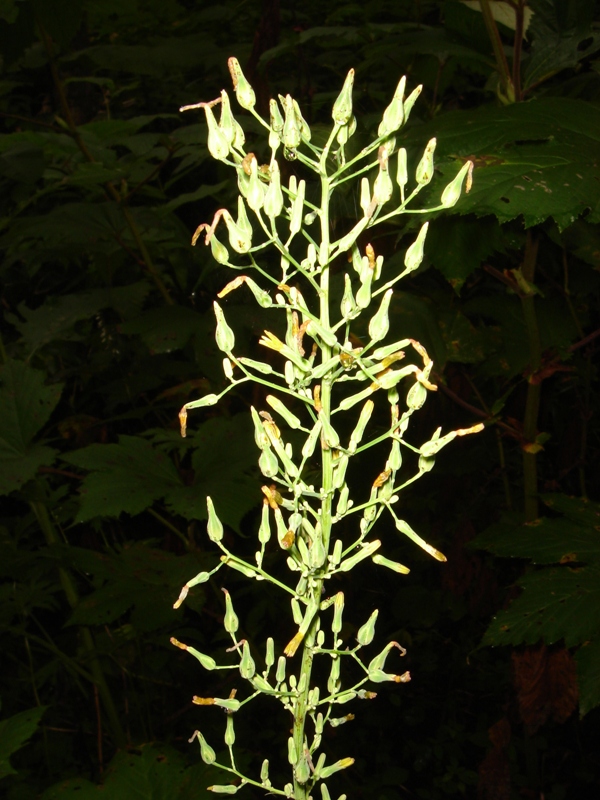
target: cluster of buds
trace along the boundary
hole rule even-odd
[[[217,295],[221,301],[237,290],[248,291],[260,308],[285,315],[285,334],[265,330],[258,342],[270,355],[263,361],[237,354],[236,335],[221,303],[214,301],[216,347],[222,352],[225,389],[186,404],[180,412],[181,432],[186,435],[188,410],[213,405],[226,393],[249,381],[264,386],[264,408],[250,407],[260,473],[266,479],[254,560],[242,560],[228,549],[226,529],[211,498],[207,498],[207,536],[222,553],[218,566],[187,581],[174,605],[180,607],[190,590],[226,567],[256,581],[268,581],[288,595],[296,631],[277,657],[274,640],[268,637],[262,672],[251,644],[239,636],[240,622],[229,591],[224,591],[223,628],[232,641],[230,663],[218,664],[212,657],[173,638],[173,645],[190,654],[207,670],[236,669],[249,691],[239,700],[236,687],[228,698],[193,696],[194,705],[219,707],[227,713],[224,740],[231,764],[221,764],[201,733],[196,731],[202,759],[230,773],[235,782],[209,786],[216,794],[235,794],[246,784],[296,800],[305,800],[319,783],[322,800],[331,800],[325,780],[355,763],[351,756],[329,764],[320,748],[325,724],[335,727],[353,721],[354,713],[332,716],[333,707],[376,697],[369,684],[408,682],[411,674],[385,666],[392,651],[403,657],[405,650],[396,642],[387,643],[376,656],[363,659],[362,650],[374,644],[377,610],[358,628],[355,643],[343,639],[344,592],[326,595],[330,579],[350,572],[367,560],[400,576],[410,573],[408,567],[383,555],[381,540],[370,535],[380,516],[389,512],[396,530],[439,561],[446,557],[395,513],[399,492],[433,468],[438,451],[455,438],[479,431],[481,424],[443,434],[439,428],[428,441],[417,447],[408,440],[409,421],[437,388],[432,381],[432,361],[422,344],[410,338],[385,343],[390,337],[395,283],[422,265],[429,222],[422,224],[404,255],[404,270],[388,276],[383,258],[372,245],[358,246],[360,234],[395,215],[409,213],[409,203],[434,179],[436,138],[429,141],[410,181],[406,148],[396,148],[396,135],[407,120],[422,87],[418,86],[405,98],[406,78],[401,79],[384,113],[374,141],[347,163],[344,148],[356,129],[352,97],[355,74],[351,69],[332,108],[333,129],[324,147],[317,147],[296,100],[289,94],[270,101],[268,121],[256,113],[256,96],[235,58],[229,66],[238,103],[266,129],[271,156],[267,165],[245,149],[245,135],[233,115],[226,91],[214,101],[184,108],[201,108],[205,113],[210,154],[235,169],[239,191],[236,218],[226,209],[217,210],[212,223],[199,225],[191,242],[195,244],[203,233],[217,263],[239,270]],[[260,693],[278,700],[295,720],[287,749],[293,780],[281,788],[273,787],[266,758],[256,779],[240,773],[234,760],[235,714]],[[340,184],[354,177],[360,185],[361,218],[337,240],[333,240],[329,214],[331,195]],[[347,477],[350,459],[387,438],[390,452],[361,499],[353,497]],[[472,163],[467,161],[443,191],[439,205],[418,212],[450,209],[471,183]],[[282,146],[283,156],[316,173],[322,187],[320,201],[311,195],[311,182],[292,174],[284,183],[276,154]],[[332,320],[330,283],[338,277],[330,271],[334,259],[345,253],[353,269],[341,275],[339,319]],[[285,558],[292,580],[288,584],[265,569],[265,554],[274,550]],[[312,661],[317,655],[329,660],[329,674],[325,686],[311,684]],[[267,245],[278,251],[282,273],[276,277],[260,260]],[[389,409],[389,426],[384,436],[371,423],[377,402]],[[355,406],[361,406],[348,439],[336,421],[345,412],[356,415]],[[354,685],[344,686],[349,662],[363,671]],[[230,251],[215,235],[221,220],[226,227]],[[323,473],[320,486],[313,485],[315,451]],[[332,386],[344,384],[351,389],[333,403]],[[358,338],[351,324],[362,316],[366,317]],[[345,519],[344,531],[355,531],[348,541],[336,534]],[[310,231],[318,218],[320,242]],[[261,284],[265,277],[273,284],[270,291]],[[301,652],[297,670],[290,667]],[[213,109],[220,104],[218,122]]]

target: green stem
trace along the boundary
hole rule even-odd
[[[541,383],[537,375],[541,362],[541,342],[535,306],[535,293],[521,294],[521,301],[529,351],[529,368],[523,429],[523,463],[525,520],[531,522],[539,516],[537,464],[537,453],[532,451],[536,439],[541,393]],[[533,284],[537,257],[538,244],[528,231],[524,260],[521,270],[526,283]]]
[[[510,103],[515,101],[515,93],[510,71],[499,32],[491,10],[490,0],[479,0],[483,18],[493,49],[496,61],[500,81],[504,95]]]
[[[114,743],[118,748],[125,748],[127,743],[114,702],[105,678],[97,653],[93,637],[89,628],[82,626],[80,628],[83,646],[86,653],[91,672],[93,683],[97,689],[100,697],[112,731]],[[30,505],[37,519],[46,541],[49,546],[60,544],[60,539],[56,532],[45,504],[33,500]],[[79,603],[79,594],[72,576],[66,569],[59,567],[59,579],[70,608],[75,609]]]

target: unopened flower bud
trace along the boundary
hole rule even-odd
[[[357,634],[357,640],[360,645],[363,646],[369,645],[373,640],[375,632],[375,625],[379,612],[376,608],[372,613],[367,621],[359,630]]]
[[[343,560],[339,566],[339,570],[346,572],[351,570],[361,561],[372,555],[381,545],[381,540],[375,540],[363,544],[360,549],[351,556]]]
[[[276,397],[272,395],[267,395],[266,400],[269,405],[284,419],[291,428],[296,429],[301,427],[301,420],[295,415]]]
[[[229,260],[229,253],[226,247],[219,241],[214,233],[213,234],[210,240],[211,252],[213,257],[218,263],[223,264],[227,264]]]
[[[201,755],[203,761],[208,765],[213,764],[216,760],[216,756],[215,752],[212,747],[209,746],[204,737],[199,731],[196,731],[194,735],[198,740],[200,745]],[[194,736],[193,738],[189,741],[193,741]]]
[[[244,641],[242,652],[242,657],[240,663],[240,674],[243,678],[248,680],[252,678],[256,671],[255,663],[251,655],[249,646],[247,641]]]
[[[362,409],[356,426],[351,435],[349,448],[350,452],[355,452],[358,445],[362,439],[364,432],[373,412],[374,406],[374,402],[371,400],[367,400]]]
[[[404,102],[404,122],[406,123],[408,119],[413,106],[420,94],[422,90],[423,86],[419,84],[413,91]]]
[[[425,185],[429,183],[433,177],[434,167],[433,157],[436,146],[436,138],[432,138],[428,143],[416,170],[416,180],[418,184]]]
[[[258,174],[258,163],[255,157],[250,160],[250,177],[246,197],[248,205],[253,211],[257,212],[261,210],[263,206],[265,198],[265,188]]]
[[[284,202],[283,194],[281,188],[280,171],[278,163],[273,157],[270,164],[270,181],[265,194],[264,203],[265,214],[272,220],[278,217],[282,213]]]
[[[208,517],[207,528],[207,533],[212,542],[219,542],[222,540],[224,531],[222,523],[216,513],[212,499],[208,496],[206,500],[207,504]]]
[[[254,91],[244,75],[237,59],[232,57],[228,61],[228,65],[237,99],[240,106],[248,111],[255,107],[256,99]]]
[[[389,307],[393,291],[390,287],[384,294],[382,301],[378,310],[369,323],[369,335],[373,343],[385,338],[389,330]]]
[[[393,97],[392,101],[384,112],[383,117],[378,129],[378,136],[382,136],[391,134],[398,130],[402,125],[404,120],[404,108],[403,104],[406,81],[406,77],[404,75],[400,80]]]
[[[266,477],[273,477],[277,475],[279,467],[276,455],[273,452],[270,447],[268,447],[261,450],[261,453],[259,459],[259,468],[262,474]]]
[[[367,212],[367,210],[370,206],[371,200],[369,180],[366,176],[361,179],[360,200],[360,205],[365,215]]]
[[[428,229],[429,222],[425,222],[421,228],[416,239],[408,248],[406,252],[404,262],[406,271],[413,271],[417,269],[423,261],[424,253],[424,244]]]
[[[343,592],[339,592],[335,595],[334,604],[334,614],[331,626],[331,629],[334,634],[339,634],[342,628],[342,617],[344,605],[344,596]]]
[[[285,116],[282,134],[282,140],[286,148],[293,150],[297,148],[301,142],[301,123],[297,116],[292,97],[288,94],[285,98],[284,104]]]
[[[350,320],[356,315],[357,307],[355,299],[352,290],[351,280],[349,275],[346,272],[344,276],[345,286],[343,297],[340,306],[342,317],[346,320]]]
[[[393,191],[393,184],[389,172],[387,160],[383,163],[380,163],[379,171],[374,183],[373,192],[373,198],[377,205],[380,206],[386,203],[392,197]]]
[[[417,544],[419,546],[426,552],[437,560],[443,562],[447,561],[446,556],[432,546],[430,545],[417,534],[405,520],[396,519],[396,528]]]
[[[305,196],[306,184],[305,180],[301,180],[298,185],[296,196],[292,202],[289,227],[292,236],[298,233],[301,229],[302,225],[304,201]]]
[[[408,182],[407,161],[407,152],[405,148],[399,148],[398,153],[398,161],[396,179],[401,191],[402,198],[404,194],[404,188]]]
[[[207,146],[210,153],[216,160],[225,160],[229,154],[230,148],[229,144],[225,135],[219,126],[210,105],[204,104],[204,108],[208,130]]]
[[[241,785],[230,784],[222,785],[215,784],[207,787],[207,790],[217,794],[229,795],[233,795],[237,793],[241,787]]]
[[[373,563],[378,564],[376,565],[384,566],[400,574],[407,574],[411,571],[409,568],[399,563],[386,558],[379,554],[375,554],[372,558]]]
[[[355,72],[354,69],[350,69],[346,77],[343,87],[332,108],[332,117],[335,123],[339,125],[345,125],[350,121],[352,114],[352,92]]]
[[[226,609],[224,619],[224,627],[227,632],[231,634],[235,634],[239,626],[239,620],[233,609],[231,598],[229,592],[223,588],[222,590],[225,595]]]
[[[221,90],[221,110],[219,126],[229,145],[233,145],[236,137],[235,121],[231,110],[229,98],[226,90]]]
[[[322,410],[319,414],[319,418],[322,428],[322,436],[327,446],[332,449],[335,449],[339,447],[339,436],[331,424],[325,413]]]

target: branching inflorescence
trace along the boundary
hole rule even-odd
[[[224,354],[223,369],[228,385],[223,391],[186,404],[179,414],[184,437],[189,409],[214,405],[229,390],[251,380],[267,388],[268,410],[251,409],[261,473],[267,477],[254,564],[231,553],[223,543],[224,528],[209,497],[207,536],[224,552],[213,572],[202,572],[185,585],[174,607],[180,607],[190,587],[207,581],[224,564],[252,579],[269,581],[289,595],[297,632],[277,659],[274,639],[266,639],[265,670],[258,672],[248,642],[237,637],[238,623],[230,595],[225,589],[224,627],[233,640],[234,664],[218,666],[213,658],[173,639],[172,643],[195,656],[206,670],[236,668],[252,689],[246,698],[193,698],[198,705],[216,705],[227,711],[225,737],[230,764],[221,764],[202,734],[196,730],[203,760],[233,775],[236,782],[209,787],[218,794],[234,794],[247,783],[273,794],[307,800],[318,783],[323,800],[329,800],[326,778],[354,763],[351,756],[329,764],[320,748],[324,725],[338,726],[354,717],[338,709],[350,701],[376,697],[366,686],[387,681],[405,683],[410,673],[386,672],[386,659],[392,650],[405,654],[399,643],[389,642],[371,661],[362,660],[360,651],[374,640],[377,609],[358,630],[356,646],[342,648],[343,591],[327,597],[326,585],[331,576],[349,572],[365,559],[404,575],[409,568],[380,554],[381,541],[369,537],[382,512],[390,513],[398,530],[439,561],[446,557],[420,537],[393,509],[401,490],[432,469],[437,452],[455,437],[482,430],[482,424],[442,435],[439,428],[430,440],[417,448],[405,439],[411,416],[437,387],[430,382],[432,362],[423,346],[412,338],[383,344],[389,333],[389,308],[395,284],[422,264],[428,221],[406,251],[403,272],[386,276],[382,258],[368,243],[362,255],[356,242],[363,232],[400,214],[431,212],[452,207],[471,181],[472,163],[467,161],[443,192],[438,207],[409,210],[409,205],[433,177],[435,138],[428,143],[416,169],[414,182],[409,179],[405,148],[396,148],[396,133],[406,121],[422,87],[405,97],[405,78],[401,79],[379,126],[377,139],[348,159],[345,148],[357,125],[352,112],[353,69],[332,109],[333,127],[323,148],[316,146],[298,105],[290,95],[271,101],[269,122],[255,111],[255,95],[234,57],[228,61],[237,100],[267,130],[271,162],[261,166],[253,153],[246,153],[244,132],[233,116],[228,95],[181,109],[204,108],[211,155],[236,170],[239,190],[236,218],[226,209],[218,210],[211,225],[201,224],[193,236],[194,245],[203,232],[217,262],[238,271],[251,270],[274,290],[274,295],[246,274],[239,274],[219,292],[220,299],[245,284],[260,306],[284,313],[287,326],[284,341],[266,329],[259,343],[281,356],[281,367],[235,354],[235,337],[221,306],[215,301],[216,343]],[[233,751],[235,713],[260,693],[275,698],[292,716],[292,731],[287,743],[292,780],[281,788],[271,784],[268,759],[255,779],[239,772]],[[364,498],[353,500],[345,476],[350,459],[385,440],[390,442],[388,458]],[[332,238],[330,207],[332,195],[343,183],[359,178],[362,216],[342,238]],[[277,157],[281,147],[285,158],[316,174],[321,186],[318,198],[308,199],[306,181],[293,175],[284,186]],[[263,568],[263,558],[273,535],[287,559],[293,586],[286,585]],[[343,274],[344,290],[339,310],[331,309],[331,266],[342,255],[353,269]],[[369,439],[369,424],[379,396],[389,403],[389,429]],[[331,664],[325,687],[311,683],[313,660],[320,655]],[[418,471],[407,479],[398,477],[404,448],[418,454]],[[267,247],[278,250],[281,270],[276,277],[259,260]],[[353,686],[342,687],[342,662],[357,664],[361,677]],[[300,451],[295,453],[279,427],[281,423],[306,436]],[[223,221],[231,248],[246,265],[232,264],[227,247],[217,238],[216,228]],[[355,425],[347,442],[341,440],[336,421],[347,412]],[[351,332],[352,322],[370,314],[363,346]],[[312,461],[321,465],[321,486],[306,484],[305,477]],[[348,519],[345,530],[356,530],[347,542],[336,536],[336,524]],[[300,650],[302,658],[295,674],[287,669],[288,661]],[[419,365],[402,363],[408,346],[415,351]],[[219,122],[212,110],[220,103]]]

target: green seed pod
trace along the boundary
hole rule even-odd
[[[225,555],[221,556],[221,562],[228,565],[235,570],[238,571],[247,577],[254,579],[257,573],[255,569],[243,563]]]
[[[394,290],[390,288],[385,292],[378,310],[369,323],[369,335],[373,343],[385,338],[389,330],[389,307],[391,299]]]
[[[371,198],[369,181],[368,177],[363,177],[361,180],[360,201],[360,205],[363,212],[365,215],[367,212],[367,210],[370,206],[371,202]]]
[[[402,463],[402,456],[400,447],[400,443],[396,440],[393,440],[390,453],[387,464],[388,468],[392,470],[393,472],[397,472],[400,468]]]
[[[233,145],[236,137],[235,122],[231,109],[229,98],[226,90],[221,90],[221,110],[219,126],[229,146]]]
[[[293,798],[294,796],[294,788],[292,783],[287,783],[284,787],[284,793],[286,798]]]
[[[242,653],[242,657],[240,663],[240,673],[241,677],[247,680],[251,679],[254,675],[256,671],[255,663],[251,655],[249,646],[247,641],[244,641]]]
[[[399,563],[386,558],[381,555],[377,554],[372,557],[372,561],[377,565],[384,566],[400,574],[409,574],[410,570],[409,568]]]
[[[247,215],[244,199],[240,196],[238,196],[238,215],[236,223],[238,227],[247,238],[250,243],[251,241],[253,232],[252,227]]]
[[[331,559],[333,567],[340,563],[343,547],[343,541],[339,539],[335,541],[332,555]]]
[[[334,614],[332,622],[331,629],[334,634],[339,634],[342,628],[342,617],[344,605],[344,596],[343,592],[338,592],[335,597],[334,602]]]
[[[215,300],[213,306],[216,319],[216,324],[215,337],[218,348],[229,355],[233,349],[235,342],[235,337],[233,331],[226,322],[223,312],[219,304]]]
[[[246,276],[244,281],[254,296],[258,304],[263,308],[269,308],[273,306],[273,302],[268,292],[260,288],[253,279]]]
[[[346,768],[353,765],[356,759],[349,757],[347,757],[336,762],[328,767],[323,768],[321,772],[321,779],[325,779],[329,777],[336,772]],[[339,697],[337,699],[338,704],[340,702]]]
[[[313,320],[311,319],[308,324],[306,330],[308,334],[314,338],[315,335],[319,337],[324,343],[331,347],[335,347],[338,343],[337,339],[334,333],[320,324],[317,320]]]
[[[340,676],[341,662],[339,656],[333,656],[332,661],[331,669],[327,684],[327,689],[330,694],[334,694],[340,687]]]
[[[296,114],[292,98],[288,93],[284,100],[284,104],[285,116],[282,134],[282,141],[286,148],[293,151],[301,144],[301,124]]]
[[[269,773],[269,760],[265,759],[262,764],[260,773],[261,783],[264,785],[270,786]]]
[[[219,241],[214,233],[212,234],[210,241],[211,253],[216,262],[223,264],[228,264],[229,260],[229,253],[226,247]]]
[[[368,646],[373,640],[375,632],[375,625],[379,612],[377,608],[372,613],[367,621],[359,630],[357,634],[357,641],[362,646]]]
[[[283,683],[285,681],[286,671],[286,666],[287,662],[285,656],[280,656],[277,663],[276,674],[276,680],[277,684]]]
[[[363,544],[358,551],[348,558],[344,559],[341,563],[338,568],[341,571],[347,572],[354,568],[359,563],[373,554],[381,545],[381,540],[374,540]]]
[[[374,183],[373,190],[373,200],[380,207],[391,199],[393,192],[393,184],[389,172],[386,159],[380,163],[379,171]]]
[[[246,357],[240,357],[238,360],[245,365],[263,374],[273,374],[273,369],[270,364],[265,363],[254,360]]]
[[[265,189],[264,185],[260,179],[258,173],[258,163],[255,157],[250,160],[250,176],[246,198],[249,207],[256,213],[262,209],[265,198]]]
[[[416,381],[410,389],[407,395],[406,401],[407,407],[413,410],[419,410],[423,405],[427,397],[427,390],[420,382]]]
[[[214,542],[219,542],[222,540],[224,531],[223,526],[215,511],[214,505],[209,495],[206,499],[207,505],[208,515],[207,530],[209,538]]]
[[[233,143],[233,147],[238,150],[242,150],[245,143],[245,135],[243,130],[240,124],[234,119],[235,138]]]
[[[367,388],[349,397],[345,398],[340,402],[339,406],[340,410],[347,410],[371,395],[375,389],[368,387]]]
[[[354,69],[350,69],[346,77],[343,87],[332,108],[332,118],[337,125],[345,125],[350,122],[352,115],[352,92],[354,80]]]
[[[349,455],[343,454],[334,462],[333,483],[333,488],[339,490],[344,486],[346,472],[349,460]]]
[[[344,146],[356,131],[357,127],[357,121],[355,116],[352,116],[349,123],[340,127],[336,137],[337,141],[340,145]]]
[[[254,426],[254,436],[257,447],[262,450],[266,449],[270,447],[270,442],[260,417],[253,406],[251,406],[251,414]]]
[[[298,783],[302,785],[307,783],[311,776],[311,772],[306,755],[303,754],[299,759],[296,764],[294,770],[294,775]]]
[[[432,180],[434,169],[434,162],[433,157],[436,146],[436,138],[432,138],[428,143],[416,170],[416,180],[419,185],[426,185]]]
[[[419,267],[423,260],[424,252],[424,244],[427,233],[429,222],[425,222],[422,226],[416,239],[409,247],[406,252],[404,262],[407,273],[415,270]]]
[[[232,747],[235,742],[235,734],[233,720],[233,715],[229,714],[226,719],[226,730],[224,739],[225,743],[228,747]]]
[[[339,519],[345,515],[349,507],[349,487],[345,484],[341,489],[336,507],[336,518]]]
[[[189,653],[197,659],[206,670],[211,671],[216,668],[216,662],[210,657],[189,646],[182,643],[173,637],[171,637],[170,642],[175,646]]]
[[[374,671],[369,671],[368,676],[369,680],[376,683],[381,683],[391,681],[396,681],[397,676],[392,673],[386,673],[382,670],[372,670]]]
[[[216,756],[215,752],[206,741],[203,735],[198,731],[196,731],[195,734],[199,742],[202,760],[208,765],[213,764],[216,760]]]
[[[300,625],[302,621],[303,616],[298,599],[294,597],[290,600],[291,604],[293,619],[296,625]]]
[[[351,435],[349,446],[349,451],[352,453],[356,451],[358,445],[361,441],[366,427],[372,415],[374,407],[374,402],[371,400],[367,400],[362,409],[356,426]]]
[[[236,794],[241,787],[241,784],[239,785],[230,784],[226,785],[215,785],[207,786],[207,790],[217,794],[232,795]]]
[[[396,642],[389,642],[384,648],[377,656],[372,659],[367,668],[369,673],[375,672],[384,668],[386,659],[390,651],[393,647],[398,646]]]
[[[321,536],[317,536],[313,541],[312,547],[310,549],[310,565],[315,569],[320,569],[325,562],[327,556]]]
[[[304,202],[305,196],[306,184],[305,180],[301,180],[298,185],[298,190],[292,204],[291,208],[290,223],[289,227],[291,236],[295,235],[300,231],[302,226]]]
[[[268,682],[265,678],[257,674],[252,677],[251,682],[252,686],[257,690],[261,692],[267,693],[271,693],[274,691],[272,686]]]
[[[284,120],[282,116],[278,105],[276,99],[270,99],[269,103],[270,115],[270,126],[272,130],[278,134],[282,133],[284,124]]]
[[[228,229],[229,241],[232,247],[237,253],[244,254],[250,250],[252,241],[252,232],[250,228],[250,233],[240,228],[228,212],[223,214],[223,218]],[[243,205],[242,197],[240,196],[237,201]]]
[[[344,704],[352,700],[357,696],[357,692],[353,690],[348,690],[337,695],[334,701],[338,704]]]
[[[230,148],[228,141],[225,135],[218,125],[212,109],[209,105],[204,105],[204,109],[205,113],[208,130],[207,142],[207,146],[211,156],[217,160],[225,160],[229,154]]]
[[[231,634],[235,634],[239,626],[239,620],[233,609],[231,598],[229,592],[224,588],[221,590],[225,593],[226,610],[224,618],[224,627],[226,631]]]
[[[404,122],[407,123],[410,113],[415,102],[419,96],[422,90],[423,86],[419,84],[413,91],[404,102]]]
[[[383,117],[378,129],[378,135],[379,137],[391,134],[398,130],[402,126],[404,119],[404,107],[403,103],[406,81],[406,77],[403,75],[395,91],[392,101],[384,111]]]
[[[345,320],[353,319],[357,314],[357,305],[353,294],[350,276],[346,273],[344,276],[345,286],[343,297],[340,305],[340,309],[342,316]]]
[[[296,429],[301,427],[301,420],[288,410],[282,402],[276,397],[272,395],[267,395],[266,400],[269,405],[283,418],[292,429]]]
[[[445,208],[451,208],[456,204],[461,195],[463,185],[466,175],[472,172],[473,168],[473,162],[467,161],[460,170],[456,176],[445,188],[441,197],[441,205]]]
[[[281,185],[280,171],[277,160],[273,157],[270,164],[270,181],[265,194],[264,203],[265,214],[272,220],[278,217],[281,213],[283,209],[284,201]]]
[[[446,562],[447,558],[442,553],[432,546],[430,545],[417,534],[406,521],[398,519],[395,520],[397,529],[404,534],[422,548],[426,552],[441,562]]]
[[[335,243],[340,253],[348,250],[356,241],[358,237],[366,228],[371,218],[365,216],[359,220],[349,232]],[[327,259],[323,264],[320,255],[319,262],[323,267],[327,263]]]
[[[270,478],[277,475],[279,466],[278,463],[277,458],[270,447],[262,450],[259,459],[259,469],[264,476]]]
[[[400,188],[403,199],[404,189],[408,181],[407,164],[407,152],[405,148],[399,148],[398,153],[398,162],[396,178],[397,183]]]
[[[244,75],[237,59],[232,57],[228,59],[228,65],[237,99],[240,106],[246,110],[250,110],[255,107],[256,99],[254,91]]]
[[[337,449],[339,446],[339,436],[327,418],[327,417],[322,410],[319,414],[319,420],[321,421],[323,438],[328,447],[332,449]]]
[[[410,343],[410,339],[404,339],[376,349],[373,353],[373,358],[377,360],[382,360],[387,357],[400,351],[404,347],[408,346]]]

